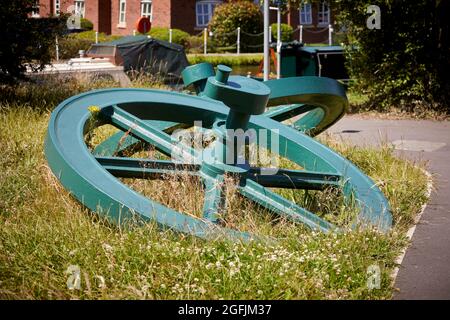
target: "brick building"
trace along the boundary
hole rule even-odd
[[[181,29],[192,34],[197,33],[207,26],[216,6],[227,0],[39,0],[39,6],[33,16],[42,16],[57,15],[64,13],[76,12],[93,23],[94,30],[108,34],[129,35],[134,32],[136,19],[144,15],[151,19],[153,26]],[[324,42],[328,36],[327,31],[317,32],[324,29],[333,22],[330,8],[325,0],[319,3],[311,4],[303,4],[300,10],[292,10],[282,17],[283,23],[289,23],[295,30],[299,25],[303,25],[303,41],[308,42]],[[276,11],[271,11],[270,17],[271,23],[276,22]],[[294,37],[299,40],[299,31],[295,31]]]

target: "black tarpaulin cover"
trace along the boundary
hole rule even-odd
[[[88,50],[87,55],[95,57],[105,57],[112,58],[113,62],[118,65],[123,65],[125,71],[133,71],[150,73],[154,75],[160,76],[169,81],[176,81],[180,79],[182,70],[189,65],[183,46],[152,38],[145,35],[127,36],[114,41],[95,44]]]

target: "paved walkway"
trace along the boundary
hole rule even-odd
[[[407,250],[398,274],[395,285],[398,290],[394,295],[394,299],[450,299],[450,158],[450,122],[419,121],[409,120],[367,120],[353,116],[349,116],[344,118],[328,130],[358,145],[366,144],[379,144],[381,140],[387,140],[395,145],[398,153],[401,153],[412,159],[420,159],[429,161],[428,170],[435,176],[434,185],[435,189],[432,193],[431,199],[422,216],[412,238],[412,243]]]

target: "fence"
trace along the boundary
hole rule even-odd
[[[202,37],[202,43],[190,47],[191,50],[205,54],[213,52],[228,52],[233,51],[237,54],[244,52],[254,52],[261,51],[264,45],[263,42],[264,33],[263,32],[255,34],[246,32],[239,27],[231,32],[216,35],[212,32],[208,32],[207,27],[195,35],[193,37]],[[291,33],[295,34],[298,30],[299,36],[298,40],[304,44],[304,34],[310,33],[313,34],[319,34],[324,32],[328,32],[328,36],[326,40],[314,43],[322,43],[332,45],[333,43],[333,36],[334,30],[331,25],[322,29],[316,30],[311,30],[300,25]],[[269,42],[272,43],[272,28],[269,26]],[[218,42],[230,44],[229,45],[220,47],[214,45]],[[217,41],[219,40],[225,40],[223,41]]]
[[[246,32],[239,27],[231,32],[216,35],[210,32],[206,28],[189,38],[198,40],[196,42],[190,41],[190,45],[189,50],[192,52],[205,54],[215,52],[229,52],[234,51],[238,55],[244,52],[261,52],[264,45],[263,40],[264,36],[263,32],[255,34]],[[334,30],[331,25],[327,27],[317,30],[312,30],[301,25],[300,25],[291,33],[295,34],[298,30],[299,36],[298,40],[302,43],[304,43],[304,34],[320,34],[328,31],[328,38],[321,42],[314,42],[317,43],[325,43],[329,45],[333,45],[333,34],[337,35]],[[59,44],[57,38],[55,42],[56,50],[56,60],[59,60]],[[215,43],[223,43],[224,37],[229,45],[220,47],[215,45]],[[173,29],[168,29],[169,34],[168,37],[171,44],[172,40]],[[272,43],[272,28],[269,26],[269,42]],[[99,32],[95,32],[95,43],[98,43]],[[138,34],[134,30],[133,35]]]

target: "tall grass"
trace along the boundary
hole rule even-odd
[[[222,54],[224,55],[216,54],[218,55],[212,54],[208,55],[198,54],[187,54],[188,60],[191,65],[204,62],[209,62],[215,66],[219,64],[224,64],[230,66],[238,66],[255,65],[259,65],[262,60],[263,56],[262,54],[248,54],[234,55],[230,55]]]
[[[101,87],[111,84],[98,82],[94,84],[66,82],[59,85],[23,85],[16,91],[3,95],[0,104],[0,143],[2,150],[0,163],[0,297],[8,299],[104,299],[108,298],[169,299],[384,299],[392,296],[392,280],[389,275],[395,266],[395,258],[406,243],[405,232],[426,199],[427,178],[417,166],[424,166],[394,157],[391,147],[384,145],[379,149],[357,148],[326,135],[321,140],[353,161],[376,181],[388,198],[392,206],[395,224],[391,232],[383,234],[371,229],[325,234],[310,231],[302,226],[279,220],[274,220],[261,209],[237,196],[231,186],[228,190],[229,225],[256,232],[272,234],[279,238],[276,244],[206,241],[158,229],[153,223],[125,228],[112,225],[85,209],[61,187],[48,168],[43,153],[43,141],[51,109],[64,98],[94,86]],[[130,180],[123,182],[151,197],[181,211],[196,215],[201,209],[202,192],[198,181],[181,176],[164,182]],[[372,264],[381,268],[381,287],[370,290],[367,286],[367,270]],[[80,287],[72,290],[67,286],[73,283],[73,270],[80,270]],[[327,194],[321,196],[312,194],[310,201],[318,203],[330,203]],[[348,208],[341,203],[329,209],[345,212]],[[146,149],[138,156],[155,156],[153,149]]]

